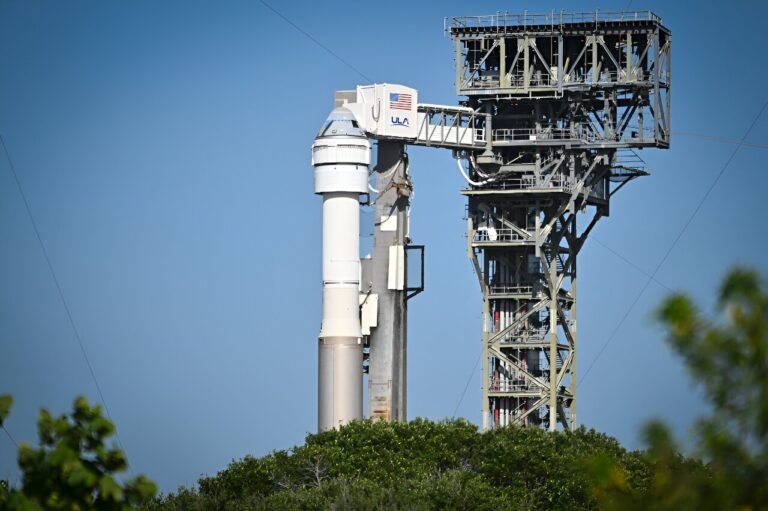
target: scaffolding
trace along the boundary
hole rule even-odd
[[[659,17],[648,11],[618,12],[523,14],[504,13],[446,19],[445,29],[455,44],[457,94],[466,98],[461,105],[476,113],[465,125],[471,127],[473,150],[456,143],[455,156],[464,163],[469,185],[462,193],[467,197],[468,254],[474,266],[483,295],[483,428],[487,429],[515,424],[567,430],[576,426],[577,255],[597,221],[609,215],[610,198],[627,183],[647,173],[636,149],[670,147],[671,34]]]

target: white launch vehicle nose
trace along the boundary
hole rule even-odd
[[[315,169],[315,193],[320,194],[335,192],[355,192],[360,195],[368,192],[368,167],[370,163],[370,145],[364,132],[360,129],[354,116],[348,108],[339,107],[333,110],[323,125],[312,147],[312,164]]]
[[[359,126],[357,121],[352,113],[349,109],[342,107],[337,107],[328,116],[316,138],[317,139],[328,137],[341,136],[349,136],[367,139],[367,137]]]

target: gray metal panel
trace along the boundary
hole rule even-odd
[[[369,340],[368,396],[369,404],[369,417],[384,420],[406,420],[407,332],[407,291],[389,289],[389,265],[390,246],[405,246],[408,242],[407,210],[410,194],[410,182],[407,175],[407,160],[402,142],[378,141],[378,158],[375,170],[377,191],[375,209],[374,249],[371,276],[372,292],[378,295],[378,326],[372,330]],[[386,225],[382,225],[382,219],[391,219]]]

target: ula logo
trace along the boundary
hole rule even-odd
[[[409,121],[407,117],[403,117],[402,119],[398,116],[392,116],[391,119],[391,125],[396,126],[401,126],[408,127],[409,125]]]

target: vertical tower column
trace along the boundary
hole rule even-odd
[[[483,390],[483,425],[485,429],[515,425],[536,425],[553,431],[559,427],[570,429],[575,428],[575,415],[571,412],[575,394],[574,368],[576,339],[575,306],[575,279],[576,257],[589,231],[601,214],[595,215],[586,230],[580,236],[576,230],[576,213],[591,200],[598,200],[613,156],[609,153],[572,158],[567,153],[554,160],[550,176],[537,178],[535,173],[524,180],[510,179],[505,187],[475,186],[462,192],[469,197],[468,251],[479,278],[483,296],[483,347],[484,367]],[[527,164],[535,170],[542,165],[541,158],[531,158]]]
[[[374,246],[371,292],[378,296],[378,314],[377,327],[371,330],[368,389],[369,413],[370,418],[385,420],[406,420],[407,356],[407,333],[406,246],[408,242],[408,225],[407,210],[409,203],[411,187],[407,172],[407,157],[402,143],[381,140],[378,144],[376,172],[376,188]]]

